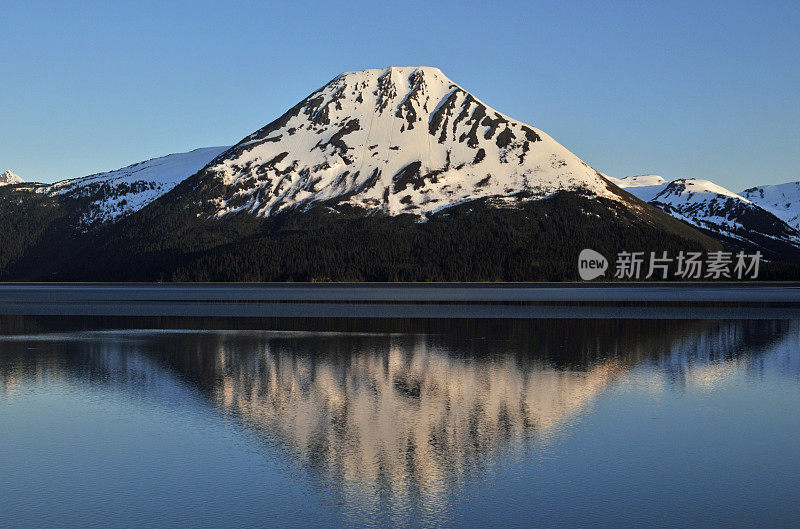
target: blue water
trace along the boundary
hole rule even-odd
[[[685,527],[800,526],[800,321],[697,320],[646,321],[538,320],[493,323],[468,321],[364,328],[329,320],[324,329],[268,329],[206,330],[226,323],[141,329],[138,322],[119,320],[90,331],[60,326],[59,320],[17,318],[0,326],[0,527],[327,527],[331,526],[380,527]]]

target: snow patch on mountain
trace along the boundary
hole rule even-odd
[[[646,174],[648,175],[640,175],[621,178],[617,178],[606,176],[609,179],[616,185],[622,188],[631,188],[649,186],[655,186],[665,184],[666,180],[662,177],[658,175]]]
[[[12,185],[16,184],[23,183],[23,180],[17,175],[9,170],[5,170],[0,176],[0,186],[7,185]]]
[[[206,201],[212,215],[220,216],[243,211],[263,217],[288,208],[323,203],[346,203],[394,215],[405,212],[424,215],[463,201],[484,197],[504,197],[519,194],[538,199],[559,190],[576,190],[605,197],[618,198],[596,171],[543,132],[492,109],[444,76],[439,69],[427,67],[395,67],[342,73],[275,121],[244,139],[205,168],[206,176],[217,183],[216,196]]]
[[[741,192],[741,195],[766,210],[770,212],[794,228],[800,230],[800,182],[790,182],[782,184],[752,187]]]
[[[648,202],[654,198],[659,193],[669,184],[664,178],[658,175],[639,175],[621,178],[607,177],[611,182],[642,200]]]

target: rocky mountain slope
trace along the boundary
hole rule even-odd
[[[49,198],[62,204],[67,204],[76,225],[84,229],[94,223],[113,221],[137,211],[159,197],[173,189],[176,185],[203,167],[228,147],[198,148],[190,152],[173,154],[144,161],[113,171],[95,174],[80,178],[64,180],[51,184],[28,183],[14,187],[12,198],[23,207],[26,202]]]
[[[800,182],[789,182],[784,184],[774,185],[768,185],[749,188],[741,192],[740,195],[773,214],[794,228],[800,231]]]
[[[794,255],[800,245],[800,232],[777,216],[750,200],[710,181],[701,179],[680,179],[668,182],[655,174],[610,180],[625,190],[676,218],[706,231],[726,241],[732,241],[750,249],[761,249],[770,253],[773,259],[777,253],[788,252]]]

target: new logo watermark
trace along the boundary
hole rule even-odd
[[[623,251],[616,255],[614,278],[635,280],[652,278],[665,280],[671,277],[679,279],[757,279],[762,254],[758,251],[753,254],[738,253],[719,251],[703,253],[699,252],[679,252],[674,257],[666,252],[649,252],[649,259],[646,259],[646,252],[631,252]],[[609,266],[608,260],[600,253],[591,249],[583,249],[578,256],[578,272],[582,280],[589,281],[604,275]]]
[[[579,255],[578,264],[579,274],[582,280],[588,281],[604,275],[608,267],[608,260],[601,254],[591,249],[583,249]]]

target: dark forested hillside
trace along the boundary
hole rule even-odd
[[[201,218],[182,200],[173,203],[169,197],[120,222],[33,246],[3,270],[3,280],[114,281],[328,281],[553,281],[577,279],[576,260],[580,249],[592,248],[610,256],[619,251],[682,251],[720,248],[718,243],[651,207],[635,214],[620,202],[565,192],[544,200],[524,200],[512,207],[500,207],[489,200],[479,200],[451,207],[422,222],[414,215],[389,216],[372,214],[350,207],[319,207],[303,212],[287,212],[264,220],[247,215],[229,215],[222,219]]]
[[[320,209],[306,215],[282,219],[265,234],[249,242],[228,245],[195,255],[183,265],[171,271],[173,280],[228,281],[232,280],[275,281],[556,281],[577,279],[576,257],[582,248],[593,248],[608,255],[627,249],[663,248],[674,251],[716,246],[710,239],[687,240],[654,225],[638,222],[623,208],[609,210],[613,205],[566,192],[548,200],[527,202],[516,208],[495,208],[480,200],[453,207],[420,224],[415,217],[366,217],[356,214],[334,214]]]

